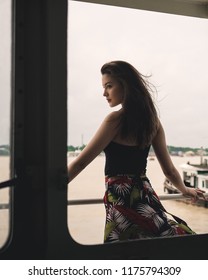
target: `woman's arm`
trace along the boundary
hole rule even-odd
[[[154,149],[156,155],[164,174],[173,184],[173,185],[185,195],[186,195],[190,196],[197,200],[197,196],[203,196],[203,191],[202,191],[198,189],[191,188],[187,188],[183,182],[181,177],[179,173],[175,167],[171,159],[168,151],[167,148],[164,130],[160,122],[159,127],[157,133],[153,141],[152,145]]]
[[[119,111],[117,111],[109,114],[104,120],[94,136],[88,144],[80,154],[72,163],[68,165],[68,174],[69,178],[68,183],[76,177],[87,165],[97,157],[110,142],[112,140],[113,140],[117,133],[118,129]]]

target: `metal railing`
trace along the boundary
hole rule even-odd
[[[103,199],[74,199],[72,200],[68,200],[68,204],[69,206],[82,205],[95,204],[99,204],[103,203]],[[186,199],[190,199],[181,194],[164,194],[166,195],[161,195],[159,196],[160,200],[173,200]],[[207,199],[208,197],[208,193],[205,193],[204,195]]]
[[[101,204],[103,203],[103,199],[97,198],[95,199],[78,199],[68,200],[67,203],[68,206],[84,205],[97,204]],[[166,195],[161,195],[159,196],[160,200],[171,200],[188,199],[184,195],[180,194],[164,194]],[[0,210],[10,209],[9,208],[10,203],[4,203],[0,204]],[[208,197],[208,193],[205,193],[204,195],[207,199]],[[208,204],[208,201],[207,202]]]

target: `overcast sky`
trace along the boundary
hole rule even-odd
[[[68,72],[68,114],[69,118],[68,125],[68,143],[74,145],[81,145],[82,139],[86,145],[99,126],[101,121],[111,110],[102,95],[103,91],[101,83],[100,67],[106,62],[113,60],[125,60],[131,63],[142,73],[146,75],[152,75],[151,82],[158,88],[155,96],[156,102],[165,131],[168,145],[199,147],[208,147],[208,131],[207,127],[208,117],[208,36],[208,20],[132,9],[113,7],[102,5],[69,1]]]
[[[207,127],[208,113],[208,36],[208,20],[188,17],[151,12],[93,4],[69,1],[68,52],[68,144],[81,145],[82,141],[86,144],[93,135],[106,115],[117,108],[110,108],[102,95],[103,91],[101,80],[100,68],[105,62],[113,60],[125,60],[131,63],[142,73],[146,75],[152,75],[151,82],[157,87],[157,92],[154,97],[160,113],[160,118],[164,126],[168,145],[199,147],[208,147],[208,131]],[[10,13],[10,0],[0,0],[0,88],[0,145],[9,143],[10,89],[11,40],[10,25],[11,20]]]

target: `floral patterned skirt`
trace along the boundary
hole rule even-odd
[[[173,218],[173,219],[168,218],[167,212],[161,203],[157,195],[153,189],[147,177],[146,176],[116,175],[118,176],[110,177],[106,176],[105,180],[106,182],[106,190],[104,198],[104,202],[106,211],[106,220],[104,238],[104,242],[114,242],[145,238],[159,237],[190,234],[195,234],[184,221],[174,215],[170,214]]]

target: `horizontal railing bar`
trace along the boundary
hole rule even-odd
[[[67,201],[67,205],[71,206],[80,205],[100,204],[102,204],[103,203],[103,199],[97,198],[95,199],[77,199],[69,200]],[[180,194],[164,194],[166,195],[161,195],[159,196],[160,200],[170,200],[183,199],[187,199],[184,195]],[[0,210],[3,209],[9,209],[9,205],[11,204],[2,203],[4,204],[0,204]],[[207,197],[208,197],[208,193],[205,193],[204,196]]]
[[[96,204],[101,204],[103,203],[103,199],[79,199],[75,200],[69,200],[67,201],[67,205],[71,206],[80,205]]]
[[[69,206],[82,205],[95,204],[99,204],[103,203],[103,199],[79,199],[75,200],[75,199],[73,200],[68,200],[68,204]],[[186,197],[184,195],[180,194],[164,194],[166,195],[161,195],[159,196],[160,200],[169,200],[182,199],[186,199]],[[206,197],[208,197],[208,193],[207,193],[203,195]]]

